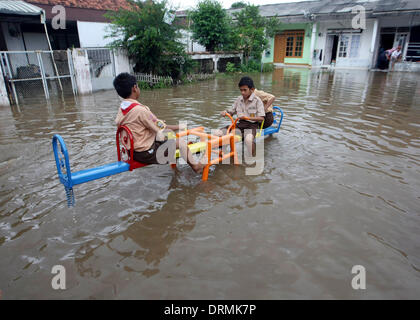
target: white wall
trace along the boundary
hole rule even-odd
[[[369,68],[371,63],[371,56],[370,52],[373,33],[374,20],[366,20],[366,28],[361,34],[358,57],[352,58],[348,57],[344,58],[339,58],[337,53],[336,67],[355,68]],[[319,60],[319,55],[313,59],[313,66],[319,66],[323,63],[325,55],[325,49],[328,33],[328,29],[336,29],[351,28],[351,20],[346,21],[334,22],[319,22],[317,30],[317,34],[322,33],[322,37],[318,36],[315,46],[315,49],[318,50],[318,54],[322,49],[322,61]]]
[[[74,69],[75,73],[75,78],[78,91],[79,94],[87,94],[92,93],[92,85],[88,57],[85,50],[73,49],[72,53]]]
[[[118,51],[114,51],[115,71],[116,75],[117,75],[123,72],[133,73],[133,69],[130,62],[129,58],[127,55],[125,50],[116,50]]]
[[[110,44],[113,40],[113,38],[104,38],[108,33],[107,29],[110,25],[109,23],[91,22],[77,21],[77,25],[79,37],[80,45],[81,48],[98,47],[105,47]]]
[[[192,33],[186,30],[182,30],[180,31],[182,36],[180,40],[185,46],[187,52],[206,52],[206,48],[203,46],[192,40]]]

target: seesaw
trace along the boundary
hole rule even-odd
[[[57,171],[60,182],[64,185],[66,193],[68,206],[74,206],[75,202],[73,187],[80,184],[140,168],[149,165],[134,161],[133,153],[134,151],[134,145],[133,136],[129,128],[125,126],[121,126],[117,129],[116,136],[117,155],[118,161],[113,163],[89,169],[72,172],[67,147],[62,137],[56,133],[53,137],[52,142]],[[199,127],[183,131],[176,134],[176,138],[188,136],[195,136],[200,138],[200,142],[194,143],[188,146],[192,153],[196,153],[205,152],[204,156],[207,162],[202,175],[202,180],[207,181],[210,166],[221,163],[224,159],[233,158],[234,164],[238,164],[238,160],[237,156],[235,143],[240,141],[241,137],[234,134],[238,118],[234,121],[232,117],[228,115],[232,122],[226,134],[221,137],[205,133],[203,127]],[[273,112],[274,118],[274,122],[271,127],[264,129],[261,128],[256,137],[267,136],[271,136],[279,131],[283,118],[283,111],[278,107],[273,107],[277,112]],[[230,145],[230,151],[224,153],[220,147]],[[180,158],[179,149],[176,153],[176,158]],[[216,158],[212,160],[212,154],[217,154]],[[176,167],[176,164],[171,164],[172,168]]]

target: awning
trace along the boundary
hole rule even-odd
[[[9,0],[0,0],[0,14],[12,15],[29,16],[36,16],[43,15],[44,10],[31,4],[27,3],[23,1]]]

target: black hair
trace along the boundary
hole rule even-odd
[[[249,89],[251,89],[255,88],[253,80],[249,77],[245,76],[247,77],[242,77],[238,85],[239,87],[244,86],[248,86]]]
[[[125,99],[129,97],[132,93],[132,89],[137,83],[136,77],[127,73],[121,73],[113,80],[113,85],[119,96]]]

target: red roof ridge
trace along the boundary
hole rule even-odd
[[[36,5],[39,4],[56,6],[54,5],[61,5],[65,7],[80,8],[85,9],[106,10],[106,11],[110,10],[115,11],[119,10],[120,8],[127,9],[131,8],[126,0],[24,0],[28,3]]]

